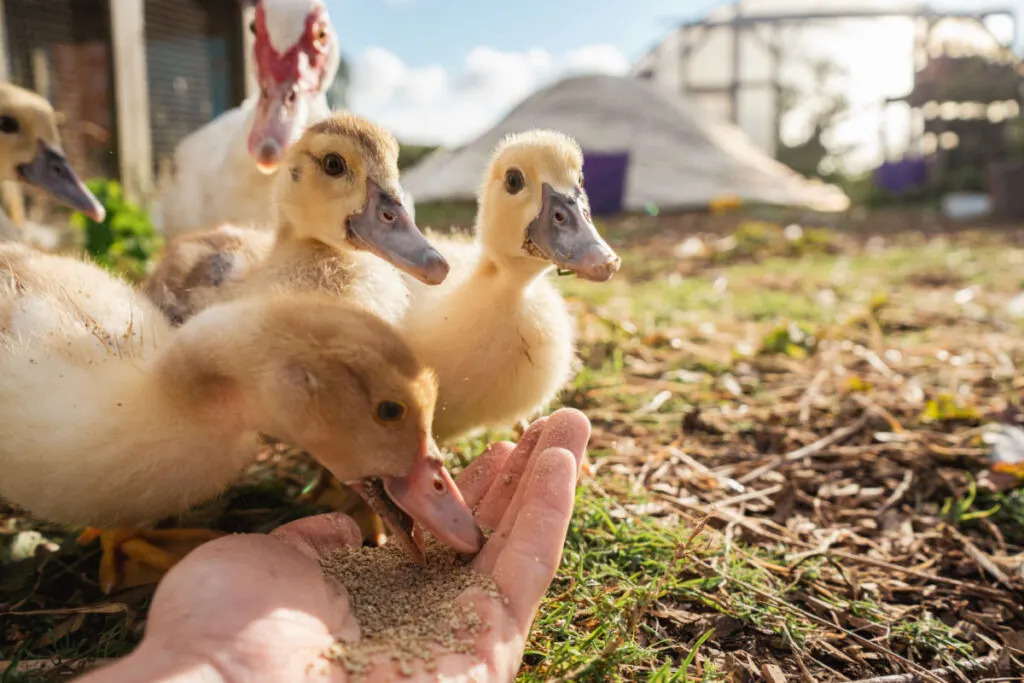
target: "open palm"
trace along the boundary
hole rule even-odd
[[[154,597],[145,639],[136,652],[123,661],[82,679],[91,683],[114,680],[243,682],[260,681],[348,681],[345,671],[321,655],[339,636],[347,640],[358,637],[359,625],[351,611],[345,587],[322,573],[319,560],[345,544],[358,545],[362,537],[354,521],[340,514],[326,514],[292,522],[267,535],[235,535],[203,545],[168,573]],[[481,525],[495,531],[473,562],[475,570],[491,575],[507,601],[498,600],[475,588],[463,593],[458,601],[471,606],[490,627],[478,634],[474,654],[436,654],[432,672],[416,669],[411,677],[398,675],[396,663],[383,662],[365,674],[367,680],[437,681],[439,674],[461,681],[510,681],[518,670],[527,636],[540,601],[558,566],[573,505],[574,490],[590,433],[589,421],[580,412],[566,408],[533,423],[517,444],[497,443],[459,475],[456,483]]]

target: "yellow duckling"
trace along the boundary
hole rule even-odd
[[[101,587],[108,592],[116,585],[122,553],[167,569],[176,559],[155,545],[171,536],[206,541],[210,532],[178,529],[148,534],[137,529],[218,495],[256,454],[263,433],[305,449],[340,480],[360,489],[384,514],[397,539],[415,554],[421,551],[410,517],[462,552],[478,550],[482,540],[471,513],[445,469],[429,428],[436,395],[436,381],[389,324],[357,307],[315,293],[245,298],[208,308],[175,331],[152,302],[97,266],[69,258],[43,254],[20,244],[0,245],[0,426],[0,497],[56,524],[102,526]]]

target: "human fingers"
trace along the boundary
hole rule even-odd
[[[562,448],[572,453],[576,464],[571,484],[575,485],[590,436],[590,424],[587,418],[578,410],[566,408],[557,411],[549,417],[542,433],[533,449],[534,454],[538,454],[549,448]],[[494,532],[476,559],[480,567],[485,570],[493,567],[514,524],[528,486],[519,485],[521,481],[530,482],[530,473],[536,458],[526,461],[526,471],[513,478],[514,489]],[[478,516],[484,512],[485,504],[482,502]]]
[[[508,608],[524,636],[528,631],[540,602],[554,577],[561,559],[566,536],[573,510],[578,459],[575,454],[563,448],[548,448],[538,454],[523,487],[524,495],[513,526],[495,562],[491,573],[500,591],[508,600]]]
[[[514,448],[506,458],[502,468],[498,471],[489,488],[478,504],[477,521],[481,526],[493,528],[498,525],[516,490],[519,481],[550,418],[544,417],[533,422],[525,431]]]
[[[515,445],[511,442],[503,441],[493,444],[482,454],[470,463],[456,478],[456,485],[466,502],[471,508],[477,505],[488,491]]]

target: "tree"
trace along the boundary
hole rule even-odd
[[[398,162],[399,170],[404,170],[415,165],[428,155],[437,149],[437,146],[406,144],[401,144]]]
[[[348,105],[348,92],[350,84],[350,68],[347,59],[343,56],[341,56],[337,73],[333,82],[326,93],[328,104],[332,110],[342,109],[346,109]]]
[[[786,85],[781,89],[779,105],[780,121],[789,115],[802,114],[808,117],[808,135],[803,141],[793,145],[787,145],[780,139],[777,148],[777,159],[802,175],[832,180],[841,168],[841,158],[853,149],[854,145],[839,145],[830,140],[836,127],[850,111],[850,103],[842,88],[846,72],[842,66],[826,58],[811,60],[808,65],[812,73],[811,85],[804,88]]]

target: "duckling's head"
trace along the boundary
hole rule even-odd
[[[529,259],[551,263],[560,268],[567,269],[588,280],[606,281],[619,269],[620,259],[598,233],[591,219],[588,198],[583,188],[583,154],[575,140],[557,131],[533,130],[507,136],[497,145],[479,193],[480,213],[479,234],[485,248],[495,257],[516,260]]]
[[[470,511],[446,469],[430,432],[438,386],[433,371],[421,365],[407,344],[389,323],[360,308],[316,295],[287,297],[267,303],[254,344],[262,346],[260,366],[250,370],[259,380],[253,395],[255,413],[275,431],[263,432],[309,452],[341,481],[351,484],[369,500],[408,549],[423,552],[421,539],[413,530],[412,519],[461,552],[476,552],[483,540]]]
[[[48,192],[56,199],[98,221],[105,218],[105,210],[93,194],[88,190],[69,164],[63,153],[54,110],[46,99],[32,92],[8,83],[0,83],[0,180],[24,182]]]
[[[369,251],[427,284],[440,284],[447,276],[449,265],[441,254],[429,244],[403,205],[398,166],[398,143],[386,130],[358,116],[343,112],[310,127],[287,152],[285,170],[277,176],[276,197],[279,221],[286,224],[296,237],[319,240],[338,249]]]

